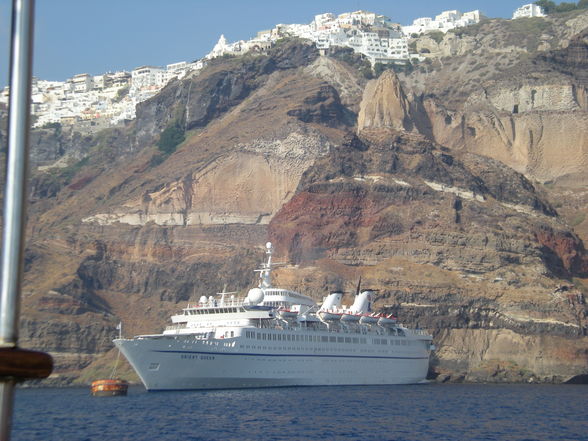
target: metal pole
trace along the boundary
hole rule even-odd
[[[8,149],[6,171],[6,182],[4,194],[3,231],[1,274],[2,280],[0,304],[0,347],[15,347],[17,342],[25,226],[25,204],[27,185],[28,146],[30,125],[30,107],[32,67],[34,0],[13,0],[10,72],[10,88],[8,126]],[[15,380],[5,379],[0,389],[0,440],[9,440]]]

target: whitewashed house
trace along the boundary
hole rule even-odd
[[[543,9],[539,6],[533,3],[529,4],[526,4],[514,11],[512,18],[513,19],[523,18],[528,17],[528,18],[533,17],[544,17],[545,15]]]
[[[166,70],[160,67],[150,66],[142,66],[135,69],[131,72],[131,87],[136,90],[139,90],[147,88],[152,89],[162,87],[166,82]]]

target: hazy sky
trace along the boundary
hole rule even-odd
[[[222,33],[230,42],[253,37],[257,31],[271,28],[277,23],[309,23],[316,14],[327,12],[339,13],[361,9],[382,14],[403,25],[410,24],[414,18],[435,15],[444,10],[456,9],[462,12],[478,9],[489,17],[511,17],[513,10],[532,0],[496,0],[490,1],[468,0],[386,0],[297,0],[292,2],[279,0],[36,0],[34,75],[42,79],[62,81],[78,73],[100,74],[107,71],[130,70],[141,65],[163,65],[179,61],[191,61],[200,58],[209,52]],[[12,4],[11,0],[0,0],[0,88],[8,82],[10,19]]]

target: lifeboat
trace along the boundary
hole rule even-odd
[[[345,311],[341,316],[341,321],[348,322],[359,322],[359,321],[362,316],[362,314],[349,311]]]
[[[296,311],[282,307],[280,307],[277,311],[278,316],[283,319],[288,320],[296,318],[298,315],[298,311]]]
[[[380,326],[391,326],[396,324],[397,320],[392,314],[388,315],[381,315],[378,320],[377,324]]]
[[[93,396],[123,396],[127,395],[128,385],[129,385],[127,381],[119,379],[107,379],[105,380],[96,380],[91,383],[91,392]]]
[[[360,324],[373,324],[377,323],[380,317],[379,315],[373,314],[362,314],[359,320]]]
[[[323,321],[338,321],[342,319],[342,313],[335,311],[323,310],[319,310],[318,314]]]

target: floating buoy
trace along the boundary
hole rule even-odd
[[[96,380],[91,383],[91,392],[93,396],[123,396],[127,395],[128,385],[129,385],[127,381],[119,379],[107,379],[105,380]]]

